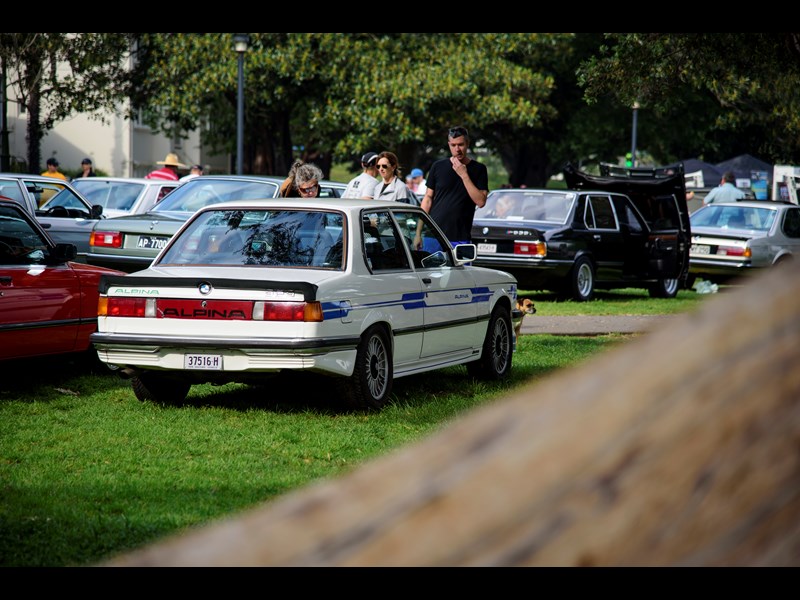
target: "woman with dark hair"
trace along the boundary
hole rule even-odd
[[[374,199],[379,200],[398,201],[407,203],[411,203],[411,192],[401,176],[401,169],[397,157],[393,152],[385,151],[378,155],[377,166],[379,175],[381,178],[374,190]]]

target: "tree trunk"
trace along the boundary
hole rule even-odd
[[[543,144],[524,144],[514,148],[507,147],[501,150],[500,155],[504,165],[509,173],[509,182],[512,187],[544,188],[550,176],[549,156]]]
[[[246,150],[246,169],[249,174],[286,176],[293,161],[292,146],[288,113],[281,113],[274,116],[268,121],[264,119],[254,119],[253,122],[262,125],[251,125],[248,129],[250,142]]]
[[[28,171],[32,173],[38,173],[42,172],[41,163],[41,141],[43,137],[43,133],[40,122],[40,97],[38,85],[35,83],[28,91],[28,101],[26,106],[28,114],[27,125],[27,137],[28,151],[27,155],[28,167]]]
[[[28,172],[37,174],[42,172],[41,163],[41,142],[43,135],[40,119],[40,93],[42,60],[40,55],[28,57],[26,61],[25,86],[26,94],[25,105],[28,114],[27,125],[27,168]]]

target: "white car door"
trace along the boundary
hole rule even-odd
[[[427,215],[417,212],[393,211],[411,255],[413,266],[420,281],[424,299],[424,330],[421,357],[428,359],[437,356],[451,358],[458,354],[471,354],[473,349],[482,343],[484,330],[477,321],[479,314],[487,311],[489,296],[477,289],[469,267],[455,266],[449,242],[436,230]],[[412,241],[417,230],[418,220],[422,220],[421,229],[423,244],[422,249],[413,249]]]

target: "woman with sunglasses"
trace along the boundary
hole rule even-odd
[[[377,165],[378,172],[380,179],[374,191],[374,198],[378,200],[401,201],[399,202],[411,203],[411,193],[402,177],[400,173],[400,168],[397,156],[391,152],[385,151],[378,154]]]
[[[293,163],[288,176],[281,185],[280,194],[281,197],[293,197],[312,198],[319,196],[320,186],[320,182],[323,178],[323,174],[320,168],[313,164],[305,163],[298,159]]]

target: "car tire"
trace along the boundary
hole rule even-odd
[[[374,325],[364,332],[358,345],[353,374],[341,382],[340,389],[345,402],[349,407],[357,409],[381,409],[388,401],[393,381],[393,361],[392,352],[388,337],[382,326]]]
[[[183,404],[189,391],[191,384],[175,378],[152,372],[145,372],[131,378],[131,382],[134,393],[138,400],[145,402],[153,402],[166,405],[179,405]]]
[[[477,378],[494,381],[502,379],[508,374],[511,368],[513,352],[512,325],[509,310],[497,305],[491,316],[483,344],[481,359],[466,364],[467,371],[470,376]]]
[[[594,267],[591,260],[585,256],[581,256],[575,262],[569,274],[566,291],[567,296],[579,302],[584,302],[592,299],[594,294],[594,284],[595,276]]]
[[[676,278],[669,278],[660,280],[648,287],[649,295],[654,298],[672,298],[676,297],[680,286],[680,281]]]

